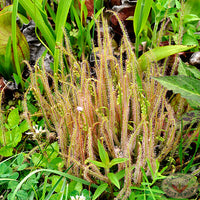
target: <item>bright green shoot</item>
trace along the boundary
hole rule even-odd
[[[157,181],[160,180],[167,178],[161,174],[168,168],[168,166],[164,167],[159,173],[159,170],[160,164],[158,160],[156,160],[156,169],[154,172],[153,170],[149,160],[147,158],[147,164],[150,170],[151,174],[151,176],[153,180],[150,182],[146,174],[144,169],[142,167],[141,170],[143,177],[143,181],[140,188],[134,186],[130,187],[131,189],[143,191],[149,191],[153,200],[159,199],[155,197],[160,197],[160,196],[165,193],[162,190],[158,189],[152,185]],[[145,193],[144,194],[145,196]]]
[[[144,27],[146,24],[151,8],[153,0],[138,0],[136,5],[136,9],[135,9],[133,25],[134,25],[134,30],[136,38],[135,50],[136,56],[137,57],[138,57],[139,47],[139,41],[140,35],[144,28]]]
[[[114,158],[114,159],[110,161],[108,154],[105,150],[103,146],[99,140],[98,139],[98,144],[99,154],[101,161],[102,162],[91,160],[87,160],[87,162],[91,162],[92,163],[98,167],[104,168],[105,170],[105,174],[108,178],[112,184],[113,184],[119,189],[120,189],[120,185],[119,181],[121,178],[120,174],[118,173],[115,174],[110,172],[110,168],[117,164],[126,162],[129,159],[125,158]],[[97,189],[96,193],[94,195],[93,199],[96,199],[101,193],[105,191],[108,186],[108,184],[106,183],[102,183]]]
[[[98,139],[98,144],[99,154],[101,161],[102,162],[92,160],[88,160],[88,162],[90,162],[94,164],[99,167],[101,167],[105,169],[105,173],[107,174],[109,173],[109,169],[113,166],[117,164],[122,163],[128,160],[127,158],[114,158],[114,159],[110,161],[109,158],[108,154],[105,150],[103,146]]]

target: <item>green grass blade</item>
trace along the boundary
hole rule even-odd
[[[181,135],[179,147],[178,151],[179,153],[180,162],[181,168],[181,173],[182,171],[183,157],[183,137],[182,132],[183,134],[183,122],[181,119]]]
[[[189,163],[184,170],[185,175],[186,174],[192,165],[193,162],[197,152],[198,152],[198,151],[200,144],[200,133],[198,136],[198,139],[196,143],[196,147],[195,152],[192,158]]]
[[[81,21],[78,15],[77,11],[74,7],[73,5],[72,7],[72,11],[76,21],[77,26],[79,30],[82,29]]]
[[[138,0],[136,6],[134,14],[134,19],[133,23],[135,35],[136,36],[135,49],[136,57],[138,57],[139,47],[139,38],[140,34],[142,31],[147,21],[152,4],[152,0]]]
[[[18,57],[17,44],[17,39],[16,32],[17,26],[16,22],[17,14],[18,4],[18,0],[14,0],[13,5],[12,20],[12,36],[13,48],[14,60],[18,76],[19,76],[22,88],[23,90],[24,86],[24,83],[22,79],[22,74],[19,61]]]
[[[71,5],[72,0],[67,0],[69,1],[64,0],[60,0],[58,6],[56,18],[56,27],[55,31],[56,37],[61,37],[62,35],[62,33],[60,33],[66,22],[67,17],[68,15],[69,9]]]
[[[44,200],[45,198],[45,196],[47,185],[48,176],[45,176],[44,183],[43,187],[41,200]]]
[[[19,184],[17,186],[12,195],[11,200],[15,200],[16,193],[18,192],[18,191],[27,180],[34,174],[41,172],[48,172],[52,173],[68,178],[68,179],[73,180],[77,182],[79,182],[86,185],[90,185],[90,186],[95,188],[99,187],[95,184],[92,184],[89,182],[80,178],[74,176],[66,173],[55,170],[47,169],[40,169],[33,171],[27,175],[27,176],[23,178]]]
[[[63,178],[62,175],[52,188],[47,195],[45,199],[45,200],[49,200],[54,192],[56,188],[62,179]]]
[[[56,16],[53,10],[49,4],[47,2],[46,6],[49,13],[54,23],[56,23]]]
[[[65,25],[68,14],[71,4],[72,0],[60,0],[58,5],[58,9],[57,11],[55,28],[56,40],[56,45],[60,45],[62,43],[63,35],[63,29]],[[56,47],[54,54],[54,74],[57,81],[57,77],[59,62],[59,54],[60,50],[57,48]]]
[[[46,24],[48,24],[48,20],[44,21],[44,14],[42,17],[41,12],[35,4],[30,0],[19,0],[19,2],[21,5],[27,12],[36,24],[37,28],[38,27],[47,43],[50,49],[53,54],[55,47],[55,36],[54,32],[52,28],[49,27],[51,26]],[[42,9],[42,6],[41,7]]]
[[[138,0],[136,6],[134,16],[134,31],[136,36],[138,36],[140,34],[144,27],[148,18],[152,3],[152,0]]]
[[[65,188],[65,200],[67,200],[69,189],[69,185],[67,184]]]
[[[60,190],[61,195],[60,200],[63,200],[65,189],[66,191],[67,186],[66,181],[66,177],[63,182],[63,184],[61,188],[61,192]]]

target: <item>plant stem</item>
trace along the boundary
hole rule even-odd
[[[137,59],[139,55],[139,35],[136,36],[135,48],[135,52]]]

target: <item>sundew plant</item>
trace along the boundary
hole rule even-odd
[[[5,198],[12,199],[18,198],[25,199],[82,199],[148,199],[164,199],[164,193],[161,189],[159,181],[166,178],[169,174],[181,171],[182,175],[192,171],[193,175],[199,174],[200,169],[195,162],[199,159],[198,151],[200,146],[199,99],[199,88],[200,74],[197,68],[189,66],[180,60],[179,52],[193,51],[199,48],[198,37],[194,32],[185,29],[192,26],[194,31],[198,32],[197,22],[200,18],[193,13],[187,13],[184,7],[184,1],[142,0],[134,1],[121,1],[127,7],[127,2],[131,2],[135,12],[134,16],[129,16],[128,20],[133,20],[134,36],[129,40],[130,33],[126,26],[121,20],[119,10],[105,10],[113,2],[99,0],[91,1],[87,0],[67,1],[47,1],[15,0],[10,8],[9,15],[12,19],[12,31],[1,60],[6,62],[4,68],[10,69],[10,58],[12,57],[15,63],[14,78],[21,88],[19,94],[12,90],[13,101],[9,101],[5,107],[3,103],[7,100],[7,85],[1,91],[0,101],[3,105],[0,114],[0,169],[0,185],[6,188],[0,189]],[[18,33],[22,34],[16,23],[16,18],[20,13],[28,22],[31,18],[35,23],[35,34],[46,50],[33,66],[26,61],[22,62],[26,67],[20,66],[22,59],[17,59],[21,51],[17,52],[18,38]],[[118,21],[118,25],[121,30],[120,35],[110,29],[110,16],[114,16]],[[48,73],[44,55],[47,51],[52,56],[51,71]],[[182,196],[187,185],[181,186],[176,181],[175,185],[169,186]],[[195,36],[195,43],[185,39],[189,36]],[[194,152],[191,158],[189,154],[192,149]],[[190,24],[189,19],[193,19],[194,24]],[[10,70],[8,76],[12,75],[14,71]],[[185,25],[179,29],[177,24]],[[113,41],[119,36],[119,41]],[[88,1],[91,3],[89,11]],[[10,52],[13,48],[13,56]]]
[[[164,160],[171,150],[176,149],[181,137],[181,132],[176,125],[176,114],[166,98],[166,94],[167,90],[151,78],[163,73],[165,67],[161,67],[157,64],[148,62],[147,71],[139,73],[139,68],[141,67],[136,58],[131,45],[125,32],[121,43],[120,54],[118,58],[114,55],[109,34],[107,21],[102,18],[101,26],[97,21],[97,29],[103,28],[103,38],[98,30],[98,48],[94,48],[95,66],[94,70],[96,74],[91,75],[91,68],[88,61],[78,62],[73,55],[69,43],[67,36],[65,34],[65,47],[60,47],[60,54],[66,55],[69,65],[71,69],[69,74],[65,74],[64,67],[60,69],[58,88],[53,85],[49,85],[48,78],[44,68],[35,67],[35,72],[30,75],[31,80],[29,90],[26,92],[32,91],[40,107],[40,111],[49,130],[57,133],[61,149],[61,154],[65,161],[66,168],[74,164],[69,172],[85,179],[90,182],[95,182],[99,180],[109,184],[109,179],[106,173],[90,161],[99,161],[98,145],[97,140],[99,139],[107,151],[110,160],[117,158],[127,158],[127,160],[111,170],[115,172],[125,169],[124,180],[124,184],[120,190],[117,197],[128,196],[130,193],[130,186],[133,184],[140,184],[142,180],[142,175],[141,168],[148,170],[146,160],[148,159],[153,171],[156,171],[156,161],[161,162]],[[41,81],[45,90],[41,92],[40,87]],[[27,121],[31,124],[31,119],[27,113]],[[197,134],[199,129],[192,134]],[[126,54],[126,60],[123,58]],[[55,78],[51,77],[53,82]]]

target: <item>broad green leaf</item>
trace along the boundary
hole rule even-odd
[[[29,20],[23,15],[19,13],[17,13],[17,16],[22,24],[28,24],[29,22]],[[8,5],[10,6],[6,6],[1,12],[11,11],[12,13],[13,9],[13,5]]]
[[[188,71],[188,67],[180,58],[178,69],[178,74],[180,75],[187,76],[191,76],[191,72]]]
[[[121,179],[125,176],[125,169],[124,169],[120,171],[115,174],[115,175],[119,181]],[[131,166],[133,167],[130,167],[131,172],[135,167],[136,166]]]
[[[13,147],[16,147],[19,142],[21,141],[22,137],[22,133],[19,127],[17,126],[13,129],[11,130],[13,131],[8,131],[5,133],[6,139],[6,145]]]
[[[19,190],[16,196],[20,199],[28,199],[28,195],[27,191],[21,190]]]
[[[193,14],[186,14],[185,16],[184,14],[184,18],[183,22],[186,23],[190,23],[194,21],[199,21],[200,19],[197,15]]]
[[[38,108],[34,105],[31,103],[29,102],[31,101],[27,101],[27,103],[28,111],[32,114],[33,114],[38,111]]]
[[[48,161],[47,160],[44,156],[43,158],[43,155],[38,153],[34,153],[31,157],[31,160],[34,164],[35,165],[39,167],[40,166],[41,166],[46,168],[47,166]]]
[[[6,157],[12,156],[13,155],[12,151],[13,153],[13,148],[11,147],[5,146],[1,148],[0,149],[0,155]]]
[[[106,189],[108,186],[108,184],[106,183],[104,183],[99,186],[98,187],[95,192],[93,196],[92,200],[96,200]]]
[[[90,162],[99,167],[106,168],[108,167],[103,163],[98,161],[91,160],[87,160]]]
[[[13,73],[13,77],[16,83],[16,84],[20,84],[21,80],[19,76],[15,73]]]
[[[198,41],[194,36],[187,33],[186,32],[183,36],[182,40],[182,44],[185,45],[194,45],[198,46],[199,42],[198,44]]]
[[[62,30],[62,26],[63,28],[66,22],[66,19],[68,15],[69,9],[71,5],[72,0],[67,0],[69,1],[64,0],[60,0],[58,6],[56,18],[56,28],[55,33],[58,38],[58,35],[63,35]],[[57,38],[56,41],[58,42]]]
[[[191,14],[198,15],[196,16],[200,17],[200,11],[199,6],[200,8],[200,2],[197,0],[189,0],[185,3],[184,8],[184,15]]]
[[[108,173],[108,175],[107,175],[110,181],[119,189],[120,189],[120,184],[117,177],[114,173]]]
[[[139,40],[140,34],[143,30],[148,18],[149,14],[153,1],[151,0],[138,0],[136,6],[134,14],[134,21],[133,21],[135,36],[136,36],[135,41],[135,53],[137,58],[138,58],[139,46]]]
[[[16,108],[10,112],[8,116],[8,123],[11,129],[12,128],[16,126],[19,125],[20,121],[20,116],[19,115],[18,108]]]
[[[109,162],[109,157],[107,152],[105,150],[103,146],[98,139],[98,143],[99,155],[101,160],[104,165],[105,163],[106,168],[107,168],[110,161]]]
[[[0,144],[2,144],[3,145],[5,141],[5,136],[4,138],[5,132],[5,131],[1,129],[0,132]]]
[[[188,72],[189,71],[192,73],[195,78],[200,79],[200,73],[199,69],[198,69],[194,66],[188,66],[187,70],[188,68]]]
[[[115,174],[118,180],[122,179],[125,175],[125,169],[124,169],[120,171]]]
[[[18,165],[22,165],[23,161],[24,161],[24,157],[22,153],[20,153],[17,157],[17,163]]]
[[[97,11],[101,9],[103,5],[103,0],[94,0],[95,7]]]
[[[157,47],[145,53],[140,57],[139,57],[138,61],[139,67],[140,67],[142,71],[146,71],[147,67],[149,67],[151,63],[152,62],[156,62],[169,56],[174,54],[189,50],[195,47],[195,45],[191,46],[177,45],[171,45],[167,46]]]
[[[88,14],[87,5],[86,7],[85,1],[81,1],[81,14],[82,12],[81,16],[81,20],[83,23],[83,19],[82,19],[84,15],[84,20],[86,21]]]
[[[156,77],[152,78],[156,80],[159,82],[165,87],[169,90],[172,90],[176,93],[180,93],[182,97],[183,97],[189,100],[195,101],[200,104],[200,80],[196,79],[192,77],[182,76],[163,76],[165,77],[160,77],[154,78]]]
[[[48,146],[45,151],[47,155],[49,161],[52,160],[58,156],[59,152],[59,147],[58,142],[54,142],[53,144],[49,145]]]
[[[200,79],[200,73],[199,68],[198,70],[195,66],[189,65],[189,66],[185,64],[181,59],[179,62],[178,70],[178,74],[181,75],[187,76],[191,76],[195,78]]]
[[[20,165],[17,169],[17,171],[21,171],[28,167],[28,164],[27,163]]]
[[[128,158],[115,158],[112,160],[111,161],[109,164],[109,168],[110,168],[115,165],[121,163],[122,163],[128,160]]]
[[[82,25],[78,14],[78,10],[75,9],[73,5],[72,8],[71,8],[73,12],[77,25],[79,30],[82,29]]]
[[[23,133],[29,130],[29,125],[27,121],[25,120],[24,120],[20,123],[19,127],[22,134]]]
[[[154,173],[150,162],[148,158],[147,160],[147,164],[151,173],[151,175],[154,179],[154,175],[156,175]]]
[[[115,176],[117,177],[117,181],[118,180],[122,179],[125,175],[125,169],[124,169],[120,171],[115,174]]]
[[[188,100],[187,101],[192,108],[198,110],[200,110],[200,103],[198,101]]]

